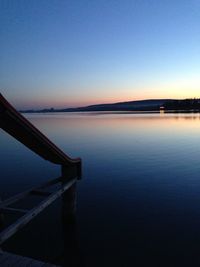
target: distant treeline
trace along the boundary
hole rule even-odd
[[[200,99],[198,99],[194,98],[194,99],[175,100],[171,100],[164,103],[164,106],[165,110],[200,110]]]
[[[178,100],[172,99],[156,99],[132,101],[106,104],[101,104],[93,105],[82,107],[73,108],[55,109],[53,108],[37,110],[24,110],[20,112],[29,113],[33,113],[66,112],[88,112],[95,111],[93,112],[104,111],[137,111],[135,112],[143,111],[147,111],[151,112],[162,110],[171,111],[188,111],[193,110],[200,111],[200,99],[195,98],[193,99]]]

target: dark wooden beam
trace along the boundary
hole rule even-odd
[[[22,115],[0,94],[0,127],[9,134],[33,151],[43,158],[53,163],[62,165],[69,166],[75,165],[79,171],[79,178],[81,175],[81,158],[72,159],[69,157],[53,143]]]

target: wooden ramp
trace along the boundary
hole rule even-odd
[[[5,252],[0,251],[0,266],[3,267],[59,267],[57,266],[52,264],[46,263],[30,258],[17,255],[11,253]]]

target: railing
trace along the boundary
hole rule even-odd
[[[72,159],[69,157],[53,143],[23,116],[0,94],[0,127],[31,150],[43,158],[53,163],[61,165],[61,177],[48,182],[38,187],[29,189],[25,192],[21,193],[6,200],[0,201],[0,220],[3,221],[4,215],[8,212],[18,212],[22,214],[20,218],[12,224],[4,228],[2,232],[0,232],[0,246],[9,238],[30,221],[61,195],[62,197],[62,211],[65,222],[69,223],[73,222],[73,217],[75,213],[76,203],[76,181],[81,178],[81,158]],[[45,198],[37,205],[29,210],[12,207],[13,204],[24,199],[31,195],[42,196]],[[45,190],[55,184],[60,184],[60,187],[52,192],[46,191]]]
[[[60,165],[69,166],[76,165],[79,172],[79,176],[81,176],[81,158],[73,159],[69,157],[61,150],[54,144],[43,134],[32,124],[15,109],[0,93],[0,127],[5,131],[23,144],[30,149],[39,155],[43,158],[53,163],[60,164]]]
[[[65,184],[62,183],[64,177],[60,177],[46,183],[38,187],[36,187],[5,200],[0,203],[0,209],[2,214],[11,213],[20,213],[21,215],[16,221],[5,228],[0,234],[0,247],[8,239],[33,219],[53,202],[71,187],[75,184],[77,179],[75,178],[65,182]],[[33,207],[28,209],[11,207],[15,204],[27,200],[29,196],[39,196],[45,198]],[[60,187],[53,191],[46,191],[47,187],[49,189],[53,185],[58,184],[61,183]]]

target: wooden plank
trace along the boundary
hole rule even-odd
[[[18,262],[20,261],[19,257],[15,256],[17,255],[1,253],[3,256],[2,256],[4,260],[1,262],[1,266],[6,267],[15,267],[17,263]]]
[[[27,266],[26,267],[30,266],[30,265],[33,260],[33,259],[26,257],[24,257],[17,255],[18,259],[17,263],[16,261],[13,267],[22,267],[25,266],[23,267]]]
[[[39,205],[32,209],[27,213],[19,219],[14,223],[0,233],[0,245],[1,245],[9,238],[19,230],[23,227],[31,220],[41,212],[47,207],[55,200],[59,197],[77,181],[77,178],[75,178],[67,182],[59,189],[55,192],[53,193],[39,204]]]
[[[30,267],[43,267],[44,265],[44,263],[42,262],[36,261],[32,261],[30,265]]]
[[[9,256],[7,253],[2,253],[4,252],[0,251],[0,266],[2,266],[5,261],[6,261]]]
[[[3,267],[60,267],[53,264],[47,263],[30,258],[22,256],[7,252],[0,252],[0,266]]]

